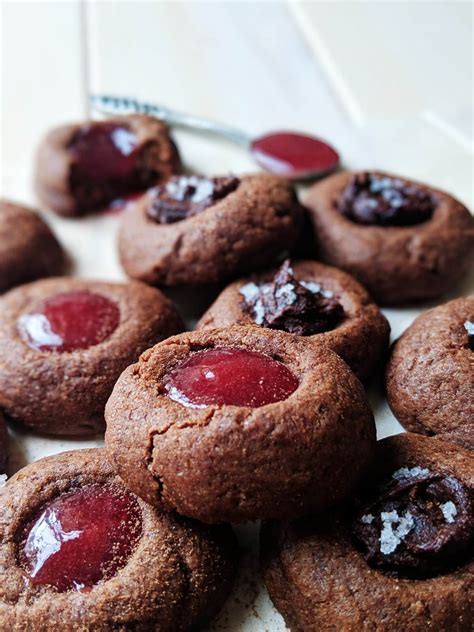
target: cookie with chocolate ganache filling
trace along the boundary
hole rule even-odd
[[[261,563],[264,579],[272,600],[292,632],[307,632],[345,630],[370,630],[422,632],[428,629],[458,632],[469,632],[474,626],[474,563],[473,554],[474,532],[474,454],[457,446],[419,435],[404,434],[378,441],[376,458],[353,503],[349,501],[333,510],[292,522],[264,524],[261,534]]]
[[[129,115],[103,121],[90,121],[61,126],[50,131],[43,140],[38,150],[35,173],[35,188],[40,201],[48,208],[61,216],[81,216],[107,207],[113,200],[143,191],[168,179],[171,175],[180,171],[181,163],[177,149],[170,135],[168,126],[161,120],[146,115]]]
[[[445,293],[472,266],[474,249],[474,218],[460,202],[448,194],[424,184],[379,171],[365,172],[345,172],[329,177],[311,188],[304,201],[313,223],[318,257],[323,261],[345,270],[354,276],[366,287],[377,302],[383,304],[401,304],[430,299]]]
[[[361,384],[343,361],[325,346],[282,332],[248,326],[185,333],[171,338],[144,353],[136,364],[126,369],[119,379],[106,406],[106,446],[111,460],[127,486],[150,504],[210,523],[247,521],[268,517],[298,516],[330,505],[350,494],[371,458],[375,442],[373,417]]]
[[[122,265],[129,276],[151,284],[164,286],[199,285],[221,281],[233,276],[274,263],[279,256],[294,244],[301,226],[303,211],[289,182],[272,175],[258,174],[238,178],[233,176],[209,178],[198,176],[181,176],[171,178],[168,182],[149,191],[124,213],[119,236],[119,249]]]
[[[12,290],[0,298],[0,409],[9,417],[39,431],[53,434],[82,435],[104,430],[104,407],[115,382],[125,367],[134,362],[145,349],[184,328],[173,305],[160,291],[137,282],[122,284],[70,278],[57,278],[35,282]]]
[[[229,326],[233,324],[246,325],[258,325],[312,338],[325,344],[343,358],[361,380],[367,382],[377,364],[388,348],[390,329],[388,322],[373,302],[364,288],[347,273],[314,261],[298,261],[293,264],[288,260],[277,270],[234,282],[225,289],[202,317],[197,326],[198,329]]]
[[[103,449],[89,449],[68,452],[46,458],[29,465],[12,477],[0,491],[0,626],[1,630],[48,632],[58,630],[107,632],[111,630],[174,632],[201,629],[220,609],[231,588],[236,568],[237,544],[230,526],[209,527],[169,514],[158,512],[126,489],[109,464]]]
[[[24,206],[1,199],[0,204],[0,294],[13,287],[29,281],[62,273],[65,265],[65,258],[64,253],[58,241],[50,228],[36,212]]]
[[[386,372],[386,388],[388,402],[394,414],[406,429],[428,435],[436,435],[474,450],[474,296],[454,300],[421,314],[394,344]]]

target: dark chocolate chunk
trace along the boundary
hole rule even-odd
[[[448,572],[463,562],[472,552],[474,525],[472,502],[468,488],[456,478],[432,472],[425,468],[415,467],[398,469],[389,481],[382,484],[369,499],[363,503],[352,524],[352,533],[370,565],[398,576],[412,578],[424,578]]]
[[[258,284],[250,283],[242,287],[240,292],[244,297],[242,304],[242,309],[251,315],[257,324],[270,328],[282,330],[301,335],[312,335],[333,329],[344,318],[344,312],[340,303],[334,298],[330,292],[325,292],[319,284],[309,281],[298,281],[294,276],[289,260],[286,260],[276,274],[271,282]]]
[[[152,193],[152,202],[147,212],[149,217],[157,223],[166,224],[177,222],[201,212],[237,189],[240,182],[238,178],[232,176],[209,178],[198,176],[183,176],[174,176],[166,183],[155,188]]]
[[[436,201],[431,193],[419,186],[407,183],[400,179],[365,172],[354,175],[337,202],[338,210],[351,220],[359,224],[389,226],[406,226],[418,224],[430,219],[436,206]]]

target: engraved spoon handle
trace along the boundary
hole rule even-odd
[[[136,113],[146,114],[160,118],[172,126],[210,134],[222,137],[248,149],[251,141],[250,137],[245,133],[235,128],[211,121],[205,118],[200,117],[176,111],[161,105],[153,104],[141,101],[131,98],[106,95],[91,95],[90,102],[94,110],[106,115],[112,115]]]

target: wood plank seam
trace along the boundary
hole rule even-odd
[[[301,2],[297,0],[287,0],[289,11],[302,35],[328,79],[330,85],[335,93],[337,98],[346,114],[354,125],[359,128],[363,126],[366,120],[361,107],[356,98],[344,79],[342,74],[338,68],[336,63],[323,40],[312,27],[304,12],[301,8]]]

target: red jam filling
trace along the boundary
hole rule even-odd
[[[109,122],[105,122],[82,126],[74,137],[68,148],[72,153],[76,164],[83,174],[96,181],[120,178],[126,178],[132,176],[136,166],[137,136],[127,126]]]
[[[321,140],[310,136],[288,132],[278,132],[255,139],[251,145],[251,151],[258,164],[264,169],[289,178],[299,178],[311,175],[315,176],[326,173],[336,168],[339,163],[339,156],[333,147]]]
[[[117,328],[120,318],[120,312],[116,303],[101,295],[84,291],[77,291],[59,294],[46,300],[37,311],[21,316],[19,320],[19,328],[31,348],[43,351],[54,351],[67,352],[88,348],[106,340]]]
[[[90,588],[103,579],[108,580],[126,565],[139,540],[142,530],[142,516],[137,500],[129,492],[110,486],[101,486],[96,484],[64,494],[44,507],[28,526],[20,556],[21,565],[27,570],[31,583],[52,586],[61,592],[72,589],[81,590]]]
[[[165,389],[170,398],[186,406],[195,407],[203,407],[211,405],[228,405],[258,407],[284,400],[297,389],[299,382],[284,364],[265,355],[240,349],[218,348],[193,353],[190,358],[171,372],[166,380]]]

